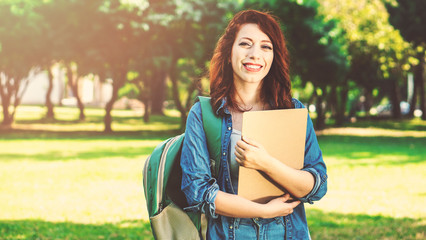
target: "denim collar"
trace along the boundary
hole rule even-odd
[[[225,106],[226,102],[226,97],[221,100],[221,104],[216,112],[216,113],[218,116],[220,112],[223,111],[224,113],[229,115],[230,114],[231,114],[227,107]]]

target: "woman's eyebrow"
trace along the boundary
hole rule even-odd
[[[251,38],[247,37],[241,37],[240,40],[248,40],[253,42],[253,40]]]
[[[254,40],[249,37],[241,37],[240,40],[248,40],[252,42],[254,42],[252,41]],[[273,43],[269,40],[265,39],[266,40],[261,40],[261,42],[264,42],[272,44]]]

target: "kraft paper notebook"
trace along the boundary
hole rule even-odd
[[[268,153],[275,158],[296,169],[303,169],[306,132],[307,120],[307,109],[286,109],[284,110],[276,110],[262,111],[244,112],[243,117],[242,136],[250,138],[264,146]],[[245,168],[240,166],[239,172],[238,195],[250,200],[263,203],[268,201],[273,198],[284,194],[286,191],[275,184],[263,173],[256,170]]]

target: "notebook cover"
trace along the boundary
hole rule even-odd
[[[307,121],[307,109],[295,109],[273,110],[245,112],[243,116],[242,136],[250,138],[264,146],[267,151],[270,155],[291,167],[298,169],[303,168]],[[273,198],[283,195],[286,191],[271,180],[263,173],[259,171],[242,167],[240,165],[239,172],[238,195],[253,201],[264,203]]]

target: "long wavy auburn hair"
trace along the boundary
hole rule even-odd
[[[224,33],[219,40],[211,60],[209,73],[211,102],[214,112],[217,112],[223,98],[226,98],[226,104],[228,108],[244,111],[237,103],[236,99],[235,88],[233,81],[233,71],[231,61],[232,48],[237,35],[242,25],[250,23],[257,24],[261,30],[269,37],[273,45],[273,51],[274,57],[270,70],[263,80],[261,87],[261,99],[269,104],[271,109],[284,109],[293,108],[291,92],[291,83],[289,73],[289,56],[284,37],[279,24],[275,17],[271,14],[254,10],[246,10],[237,13],[229,23]],[[225,113],[221,112],[218,114],[222,115]]]

